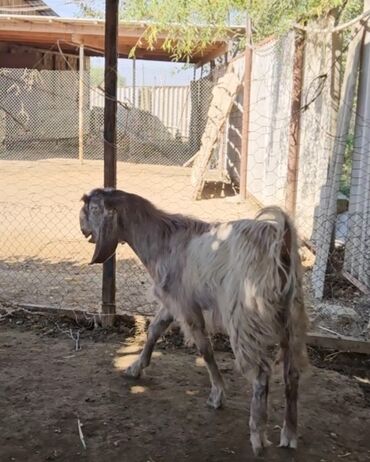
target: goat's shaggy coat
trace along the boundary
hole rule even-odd
[[[250,426],[252,447],[257,454],[268,444],[266,434],[268,382],[271,369],[270,347],[279,343],[282,352],[287,402],[285,420],[281,436],[281,445],[296,447],[297,401],[299,371],[306,361],[305,336],[308,324],[303,302],[301,273],[296,232],[289,218],[281,209],[273,207],[262,210],[254,220],[247,219],[225,223],[208,223],[180,215],[165,213],[140,196],[110,189],[97,189],[83,197],[84,203],[80,213],[81,230],[96,246],[92,263],[102,263],[114,253],[118,243],[128,243],[146,267],[154,283],[154,293],[163,306],[149,328],[148,340],[140,357],[128,370],[128,374],[138,377],[143,369],[148,366],[156,340],[174,320],[179,321],[187,334],[191,336],[204,357],[210,374],[212,389],[208,403],[216,408],[221,406],[224,394],[222,378],[218,370],[207,334],[212,329],[221,329],[227,333],[240,371],[252,379],[254,392],[251,407]]]

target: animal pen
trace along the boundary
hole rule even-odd
[[[166,211],[190,214],[209,221],[228,220],[253,217],[262,205],[281,205],[294,216],[301,237],[315,263],[307,273],[307,292],[319,300],[329,292],[325,281],[330,277],[330,255],[340,255],[341,269],[334,274],[365,293],[370,291],[369,209],[370,175],[367,95],[369,74],[368,35],[361,21],[350,29],[336,30],[331,24],[309,25],[303,30],[291,31],[283,37],[251,46],[249,75],[244,72],[244,54],[234,56],[224,43],[218,43],[193,59],[195,67],[194,78],[187,86],[139,86],[118,88],[117,129],[117,187],[144,196]],[[26,46],[42,51],[32,67],[4,65],[0,70],[1,203],[0,242],[0,302],[30,308],[58,308],[98,314],[101,306],[101,268],[88,266],[93,249],[81,236],[78,223],[79,199],[83,193],[103,184],[103,133],[104,91],[90,84],[89,57],[99,55],[103,47],[103,21],[0,16],[0,38],[13,55],[27,55]],[[153,315],[157,308],[149,293],[150,282],[144,269],[131,250],[124,245],[117,252],[116,313]],[[119,52],[123,57],[135,41],[142,25],[120,25]],[[161,49],[148,50],[138,49],[138,58],[169,59]],[[243,86],[249,90],[249,105],[243,104]],[[249,121],[243,132],[243,110],[248,110]],[[34,31],[25,39],[24,29]],[[244,28],[233,31],[243,36]],[[245,187],[246,201],[239,186]],[[209,67],[209,61],[218,63]]]
[[[254,217],[263,205],[282,205],[295,219],[301,240],[306,302],[315,321],[308,340],[311,368],[300,379],[298,450],[266,448],[266,461],[279,462],[369,461],[370,447],[368,435],[370,393],[369,355],[357,355],[352,352],[369,353],[369,342],[364,339],[369,316],[368,292],[370,287],[369,222],[370,165],[368,96],[370,77],[367,16],[339,29],[330,22],[313,24],[255,45],[247,40],[247,53],[235,54],[224,40],[193,56],[194,79],[186,86],[125,86],[114,91],[115,50],[108,52],[106,89],[90,84],[90,57],[103,55],[105,26],[114,42],[117,23],[114,14],[105,22],[96,20],[0,15],[0,370],[0,407],[5,418],[0,422],[0,460],[24,461],[159,462],[188,461],[236,462],[255,459],[247,441],[246,399],[254,406],[243,375],[233,373],[234,363],[227,340],[216,334],[212,339],[227,390],[226,410],[212,411],[204,405],[207,382],[204,358],[191,355],[175,328],[159,339],[150,369],[138,383],[123,375],[147,339],[146,321],[159,310],[149,291],[151,282],[141,263],[127,245],[118,247],[116,265],[105,267],[105,290],[100,265],[89,266],[94,247],[82,236],[79,225],[80,197],[94,187],[117,183],[117,188],[141,195],[167,211],[192,215],[212,222]],[[295,393],[290,378],[286,384],[275,369],[270,381],[268,434],[276,445],[283,418],[282,395]],[[117,47],[120,57],[125,57],[145,29],[142,23],[120,24]],[[356,339],[341,336],[348,333],[347,325],[330,324],[349,311],[356,314]],[[137,58],[167,60],[160,37],[157,49],[137,48]],[[114,112],[117,100],[117,141],[114,145],[114,122],[107,120],[107,106]],[[116,309],[115,326],[100,329],[100,322]],[[113,281],[116,272],[115,305],[107,295],[107,284]],[[268,378],[258,390],[259,400],[267,403]],[[231,32],[244,36],[244,27]],[[119,6],[117,0],[107,0],[106,4]],[[260,333],[250,332],[252,342]]]

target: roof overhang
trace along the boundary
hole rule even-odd
[[[105,21],[96,19],[65,18],[57,17],[14,15],[0,15],[0,42],[4,42],[26,46],[65,52],[71,54],[77,54],[79,45],[84,44],[86,56],[104,56],[104,49]],[[166,33],[160,33],[154,48],[149,49],[148,45],[142,38],[147,26],[144,22],[122,22],[119,26],[119,32],[118,49],[119,57],[124,58],[128,57],[132,48],[137,45],[135,55],[137,59],[141,59],[165,61],[173,61],[173,56],[162,47],[166,37]],[[189,59],[179,59],[180,63],[186,61],[199,65],[206,63],[222,55],[227,51],[230,40],[237,35],[244,34],[244,27],[230,27],[226,38],[214,41],[199,52],[195,52]]]

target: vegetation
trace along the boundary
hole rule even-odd
[[[102,67],[92,67],[90,71],[90,80],[91,86],[96,87],[104,87],[104,68]],[[126,81],[124,77],[122,75],[118,74],[117,79],[117,83],[118,87],[122,87],[126,85]]]
[[[346,22],[360,14],[363,9],[363,0],[127,0],[122,2],[121,15],[122,20],[142,20],[148,25],[142,38],[146,40],[149,48],[154,47],[160,33],[166,33],[166,39],[162,46],[172,54],[174,60],[191,55],[195,51],[199,51],[213,41],[224,38],[230,30],[230,25],[244,25],[246,21],[246,12],[251,16],[253,27],[253,38],[255,42],[272,35],[276,36],[283,35],[295,24],[304,24],[308,21],[329,16],[334,16],[336,24]],[[349,189],[353,143],[353,135],[349,135],[347,142],[344,167],[341,179],[341,191],[348,195]],[[82,14],[86,16],[104,17],[104,0],[75,0],[80,6]],[[347,31],[344,35],[344,42],[350,41],[350,35]],[[92,81],[101,79],[92,76]],[[136,53],[134,48],[132,54]]]
[[[147,41],[149,48],[154,46],[159,33],[166,32],[166,39],[162,47],[173,53],[174,59],[188,56],[195,51],[200,50],[216,39],[224,38],[230,28],[230,24],[244,24],[246,20],[246,12],[248,12],[253,22],[253,39],[257,41],[271,35],[279,35],[284,33],[296,23],[303,23],[311,19],[326,16],[330,14],[334,15],[337,23],[349,20],[359,14],[363,7],[363,0],[126,0],[121,6],[121,18],[127,20],[143,20],[148,24],[143,38]],[[103,16],[104,12],[102,0],[76,0],[85,15]]]

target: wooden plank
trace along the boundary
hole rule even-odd
[[[63,47],[62,41],[67,41],[72,42],[72,36],[76,34],[81,36],[85,44],[87,35],[101,39],[104,38],[104,30],[105,24],[103,20],[86,19],[76,18],[72,19],[58,18],[53,18],[51,21],[41,16],[10,16],[0,17],[0,33],[3,41],[9,42],[10,41],[22,43],[26,45],[35,43],[35,36],[42,37],[42,40],[50,46],[60,39],[62,49]],[[124,47],[128,45],[132,48],[140,39],[143,43],[141,53],[142,59],[156,59],[159,57],[161,60],[172,61],[172,53],[161,48],[168,35],[166,31],[159,32],[154,49],[142,38],[148,24],[137,22],[131,23],[120,23],[118,28],[120,41],[124,39],[125,43],[120,46]],[[239,27],[235,28],[230,27],[228,35],[230,36],[222,40],[215,41],[200,51],[194,53],[190,56],[189,61],[193,63],[201,62],[205,63],[225,53],[229,39],[236,34],[241,34],[244,28]],[[120,55],[127,55],[126,51],[121,49]],[[188,61],[187,57],[182,57],[179,61]],[[104,44],[100,50],[103,50]]]
[[[233,104],[239,88],[240,88],[241,82],[234,70],[231,64],[227,70],[224,76],[220,78],[213,90],[212,95],[213,95],[210,107],[208,112],[206,125],[201,142],[201,146],[196,156],[192,170],[191,181],[193,188],[193,199],[199,199],[203,188],[207,167],[213,151],[220,139],[223,127],[231,110]]]
[[[311,346],[330,349],[338,351],[365,354],[370,355],[370,342],[368,341],[360,340],[352,337],[342,336],[322,335],[315,333],[309,333],[307,337],[307,344]]]
[[[360,290],[365,294],[370,294],[370,288],[364,284],[355,277],[350,273],[349,272],[344,270],[345,271],[342,271],[343,276],[352,284]]]
[[[295,31],[294,44],[293,82],[291,107],[289,129],[289,144],[288,155],[287,178],[285,197],[285,208],[290,215],[294,217],[296,208],[297,188],[299,164],[300,144],[301,101],[302,94],[304,62],[304,54],[305,34],[300,31]]]

